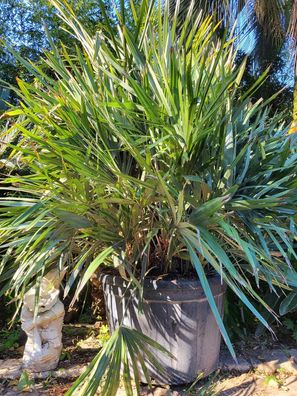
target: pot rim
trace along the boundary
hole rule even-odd
[[[146,277],[144,280],[144,288],[149,289],[158,290],[163,292],[167,290],[171,291],[179,289],[192,291],[195,290],[201,290],[203,289],[200,281],[197,274],[197,279],[189,279],[185,278],[177,279],[160,279],[151,277]],[[111,274],[103,270],[100,276],[102,282],[113,286],[124,287],[128,287],[128,282],[118,274]],[[227,286],[219,274],[215,274],[207,277],[211,289],[219,289],[225,291]]]

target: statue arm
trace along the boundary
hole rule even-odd
[[[33,321],[33,314],[24,306],[21,312],[21,321],[22,325],[21,326],[22,328],[26,333],[29,332],[33,329],[35,325]]]

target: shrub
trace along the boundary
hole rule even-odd
[[[146,272],[185,276],[194,270],[199,278],[228,348],[235,355],[210,289],[207,277],[212,271],[219,274],[223,280],[264,325],[269,325],[251,303],[254,298],[271,312],[261,297],[260,281],[266,281],[273,290],[275,285],[289,288],[297,285],[297,279],[290,260],[297,257],[291,246],[295,235],[296,191],[296,147],[294,137],[288,137],[280,115],[270,115],[267,102],[251,102],[251,96],[264,80],[264,75],[243,95],[239,85],[245,67],[235,68],[233,42],[217,39],[216,28],[209,19],[192,21],[189,13],[181,31],[176,30],[176,17],[169,19],[167,6],[163,9],[160,2],[142,0],[138,6],[131,2],[133,22],[125,23],[125,8],[117,12],[118,33],[114,34],[107,19],[94,37],[89,35],[67,4],[52,0],[79,43],[74,57],[64,45],[60,50],[54,44],[44,60],[48,73],[41,67],[21,60],[35,76],[34,84],[18,80],[20,105],[6,112],[9,117],[23,117],[14,126],[21,137],[10,156],[21,152],[22,161],[30,168],[30,175],[9,177],[2,182],[14,185],[8,197],[1,199],[1,242],[12,260],[2,266],[1,281],[5,283],[2,293],[11,288],[19,297],[52,266],[67,266],[68,272],[65,295],[76,279],[80,277],[75,299],[95,271],[103,264],[117,267],[118,271],[141,291]],[[96,379],[87,383],[86,394],[94,394],[108,367],[120,369],[120,361],[124,358],[125,384],[130,393],[127,357],[133,349],[118,350],[124,345],[129,345],[130,339],[143,350],[149,341],[129,329],[119,328],[89,370],[97,370]],[[101,394],[114,394],[120,378],[115,376],[110,384],[106,383]],[[248,274],[255,276],[258,289],[252,288]]]

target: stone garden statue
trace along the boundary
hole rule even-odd
[[[59,286],[64,274],[56,270],[52,270],[42,278],[40,286],[40,294],[38,306],[38,312],[34,320],[35,296],[35,288],[31,288],[24,296],[23,306],[21,314],[22,329],[27,333],[27,340],[24,351],[23,360],[23,367],[33,372],[47,371],[55,369],[58,364],[62,348],[62,328],[64,316],[64,306],[59,299]]]

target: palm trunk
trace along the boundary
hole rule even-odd
[[[92,275],[90,279],[91,289],[91,305],[92,313],[95,317],[99,317],[103,320],[107,319],[106,318],[106,314],[104,296],[102,285],[102,283],[100,279],[100,271],[97,271]]]
[[[292,122],[288,133],[290,134],[295,133],[297,132],[297,76],[295,73],[295,79],[293,95],[293,107]]]

